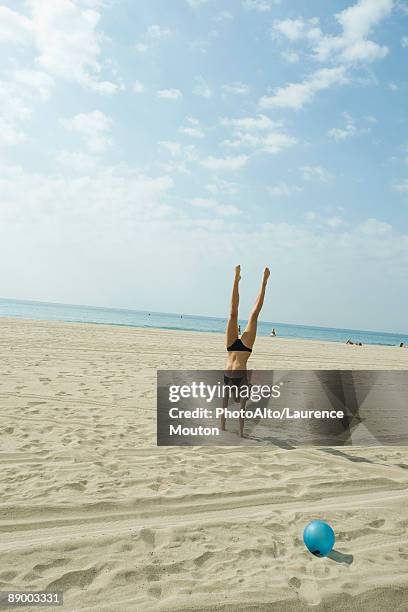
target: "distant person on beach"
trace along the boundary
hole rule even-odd
[[[399,346],[401,348],[405,347],[404,346],[404,344],[402,341]]]
[[[241,333],[241,327],[242,326],[238,325],[238,330],[239,336]]]
[[[346,344],[359,346],[363,346],[361,342],[354,342],[350,339],[349,338],[346,342]]]
[[[251,354],[254,343],[256,338],[258,318],[264,302],[265,292],[268,279],[270,275],[269,267],[264,269],[260,290],[254,306],[250,314],[246,328],[240,338],[240,329],[238,325],[238,315],[239,297],[240,265],[236,266],[231,299],[229,317],[227,324],[226,335],[226,346],[228,355],[224,379],[224,385],[234,387],[238,390],[241,386],[249,384],[247,372],[247,362]],[[225,393],[223,400],[223,409],[227,408],[231,393]],[[244,423],[244,418],[239,418],[240,432],[240,436],[243,437]],[[221,429],[225,431],[226,427],[226,421],[225,416],[221,416]],[[241,399],[241,410],[245,410],[246,399]]]
[[[270,335],[273,337],[274,337],[276,336],[276,332],[275,328],[273,328]]]

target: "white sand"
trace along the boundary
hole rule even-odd
[[[271,610],[362,611],[408,610],[408,450],[394,447],[340,449],[334,454],[316,449],[286,451],[275,447],[215,448],[157,448],[155,444],[156,422],[155,390],[156,368],[222,369],[225,359],[222,335],[142,330],[121,327],[24,321],[0,318],[0,530],[0,590],[52,589],[65,591],[65,610]],[[408,369],[408,349],[260,338],[250,362],[252,368],[337,368]],[[302,544],[303,526],[313,518],[323,518],[332,524],[337,534],[336,551],[355,557],[351,564],[311,557]]]

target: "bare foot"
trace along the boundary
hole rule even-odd
[[[263,281],[266,283],[270,275],[270,271],[268,267],[265,267],[263,275]]]
[[[241,270],[241,266],[239,265],[238,264],[235,268],[235,277],[239,280],[241,279],[240,270]]]

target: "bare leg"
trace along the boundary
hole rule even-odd
[[[239,419],[240,437],[243,438],[244,436],[244,425],[245,419],[244,417],[240,417]],[[240,410],[245,410],[246,404],[247,402],[247,398],[241,398],[240,405]]]
[[[240,274],[240,267],[239,265],[235,267],[235,273],[230,306],[229,317],[227,325],[226,336],[226,347],[230,346],[238,337],[238,317],[239,295],[239,282],[241,277]]]
[[[266,267],[263,274],[263,277],[259,293],[252,311],[249,318],[247,326],[241,338],[243,343],[249,348],[253,347],[255,341],[257,328],[257,321],[264,302],[265,292],[268,279],[270,275],[269,268]]]
[[[241,418],[240,416],[239,420],[240,436],[242,439],[244,436],[244,427],[245,417]],[[252,371],[250,371],[250,370],[246,372],[246,383],[245,383],[248,389],[250,389],[251,385]],[[240,404],[240,409],[241,411],[245,411],[246,406],[248,399],[248,397],[241,397]]]
[[[223,406],[222,406],[224,410],[228,407],[229,395],[229,391],[227,391],[224,393],[223,402]],[[224,431],[226,430],[226,418],[224,413],[221,417],[221,430]]]

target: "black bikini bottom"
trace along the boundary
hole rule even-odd
[[[236,377],[232,377],[225,375],[224,376],[224,385],[232,386],[236,386],[239,387],[243,385],[247,385],[248,383],[247,375],[243,374],[242,376]]]

